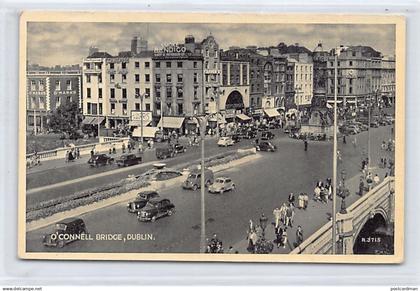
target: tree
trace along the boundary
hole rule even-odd
[[[54,131],[59,132],[66,133],[70,136],[74,135],[78,128],[80,121],[81,115],[79,112],[78,102],[66,102],[58,107],[56,110],[52,111],[49,115],[49,128]]]

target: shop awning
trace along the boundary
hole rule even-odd
[[[106,119],[103,117],[94,117],[92,122],[89,124],[97,125],[95,124],[100,124]]]
[[[280,113],[276,110],[278,109],[272,108],[268,109],[264,109],[265,114],[269,117],[272,118],[270,117],[275,117],[280,116]]]
[[[141,121],[139,120],[131,120],[128,125],[129,126],[136,126],[140,127],[141,125]],[[143,121],[143,125],[144,127],[149,125],[151,122],[151,120],[147,120],[149,121]]]
[[[82,124],[87,125],[92,123],[95,119],[95,117],[88,116],[84,118],[82,122]]]
[[[238,114],[235,116],[243,121],[248,121],[252,119],[248,116],[244,114],[240,113],[241,114]]]
[[[157,127],[149,127],[145,126],[144,128],[143,126],[143,137],[148,138],[155,138],[157,130],[158,132],[159,130],[159,128]],[[133,131],[132,136],[135,137],[141,137],[141,127],[136,127]]]
[[[217,122],[218,120],[219,124],[226,123],[226,121],[224,117],[220,114],[218,114],[217,117],[215,116],[210,117],[208,121],[213,122]]]
[[[183,123],[185,119],[184,117],[172,117],[164,116],[163,119],[163,128],[168,128],[177,129],[181,128]],[[158,124],[158,125],[156,126],[160,128],[162,124],[162,119],[161,119]]]

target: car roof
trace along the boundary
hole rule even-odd
[[[149,202],[155,203],[160,202],[164,200],[168,200],[168,201],[170,200],[166,198],[162,198],[156,197],[154,198],[149,200]]]
[[[216,180],[221,179],[222,180],[231,179],[227,177],[219,177],[217,178],[216,179]]]
[[[58,222],[57,223],[57,224],[61,223],[62,224],[67,224],[80,221],[81,222],[83,223],[83,220],[79,218],[67,218],[62,220]]]

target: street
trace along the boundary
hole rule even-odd
[[[325,179],[332,176],[332,142],[309,141],[308,152],[304,151],[303,141],[291,139],[284,135],[272,141],[279,147],[276,153],[258,153],[262,157],[239,167],[226,170],[215,175],[231,177],[236,185],[235,191],[220,195],[206,194],[206,206],[207,238],[214,233],[223,241],[225,250],[231,245],[235,247],[242,245],[246,239],[248,223],[251,218],[255,223],[263,212],[269,219],[269,222],[273,221],[272,210],[287,201],[287,197],[291,191],[297,196],[300,192],[307,192],[311,198],[316,181]],[[176,212],[172,216],[159,219],[153,223],[138,222],[134,214],[128,213],[125,202],[82,215],[90,234],[121,234],[125,237],[129,234],[150,234],[147,240],[134,240],[120,241],[100,240],[78,241],[68,245],[59,251],[70,252],[182,252],[187,253],[199,251],[200,233],[200,192],[184,190],[179,185],[160,192],[160,196],[170,199],[175,205]],[[347,137],[347,143],[343,144],[341,139],[338,144],[343,160],[338,164],[339,171],[346,169],[348,181],[357,181],[360,174],[361,152],[367,152],[367,131],[354,136]],[[305,237],[307,237],[328,221],[328,217],[331,212],[331,202],[326,205],[310,201],[311,212],[297,211],[297,219],[303,228]],[[45,192],[28,195],[28,205],[37,199],[46,199],[60,193],[72,193],[73,189],[80,189],[126,177],[132,171],[128,172],[96,179],[87,182],[54,189]],[[390,126],[371,129],[371,149],[372,165],[377,165],[378,161],[385,153],[380,151],[380,145],[383,140],[388,140],[391,136]],[[51,231],[52,226],[27,232],[27,251],[35,252],[58,251],[54,248],[47,248],[42,245],[42,235]],[[185,161],[200,157],[197,148],[184,155],[168,160],[168,166],[174,166]],[[215,140],[209,140],[205,155],[217,154],[221,151],[215,144]],[[232,148],[249,147],[251,141],[243,141]],[[294,242],[295,227],[289,230],[289,241]],[[141,173],[147,169],[139,168],[132,172]],[[351,201],[358,198],[351,190]],[[271,234],[273,228],[270,224],[266,231]],[[357,147],[351,142],[355,136],[357,140]],[[280,252],[290,252],[289,248]],[[274,131],[278,137],[278,131]]]

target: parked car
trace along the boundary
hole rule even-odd
[[[140,164],[142,161],[142,157],[134,154],[122,154],[116,161],[116,162],[119,167],[123,167],[135,165]]]
[[[374,128],[378,128],[379,127],[379,123],[376,121],[371,121],[370,123],[370,127]]]
[[[209,185],[209,192],[212,193],[218,193],[222,194],[226,191],[230,191],[235,189],[235,185],[231,179],[232,178],[224,177],[218,177],[220,178],[216,178],[214,182],[210,187]]]
[[[83,220],[79,218],[68,218],[63,220],[56,223],[54,227],[54,231],[53,232],[43,236],[43,245],[49,247],[57,247],[61,248],[70,243],[81,239],[83,235],[87,234],[86,226]]]
[[[357,125],[351,124],[352,125],[347,125],[344,127],[348,130],[354,131],[356,133],[360,133],[361,131],[359,127]]]
[[[174,213],[175,209],[175,206],[171,202],[169,199],[165,199],[155,198],[150,200],[149,200],[145,206],[138,213],[137,217],[139,221],[149,221],[153,222],[157,219],[166,216],[170,216]]]
[[[175,144],[173,147],[175,154],[184,153],[186,152],[186,147],[183,145],[179,144]]]
[[[114,158],[110,157],[105,154],[94,154],[88,161],[91,167],[96,167],[114,163]]]
[[[260,141],[256,146],[256,150],[258,151],[262,151],[275,152],[277,149],[277,147],[271,143],[267,141]]]
[[[156,148],[156,158],[159,159],[164,159],[174,157],[175,154],[175,150],[173,148],[169,147],[165,147],[161,148]]]
[[[154,198],[159,197],[159,196],[158,192],[154,191],[145,191],[138,193],[137,196],[134,201],[129,202],[127,205],[128,212],[132,213],[136,213],[146,205],[149,200]]]
[[[241,136],[239,134],[235,134],[230,136],[234,143],[237,143],[241,141]]]
[[[218,146],[223,146],[228,147],[226,146],[231,146],[235,143],[234,142],[231,137],[220,137],[217,143]]]
[[[257,130],[250,129],[252,130],[248,130],[242,133],[242,138],[247,139],[254,139],[257,135]]]
[[[269,140],[274,138],[275,136],[275,134],[270,131],[264,131],[263,133],[262,131],[261,140]]]
[[[199,169],[191,171],[187,178],[182,185],[183,189],[191,189],[195,191],[196,190],[200,188],[201,188],[201,169]],[[214,180],[214,176],[213,171],[209,169],[205,169],[204,172],[204,178],[206,187],[207,187],[212,184]]]

